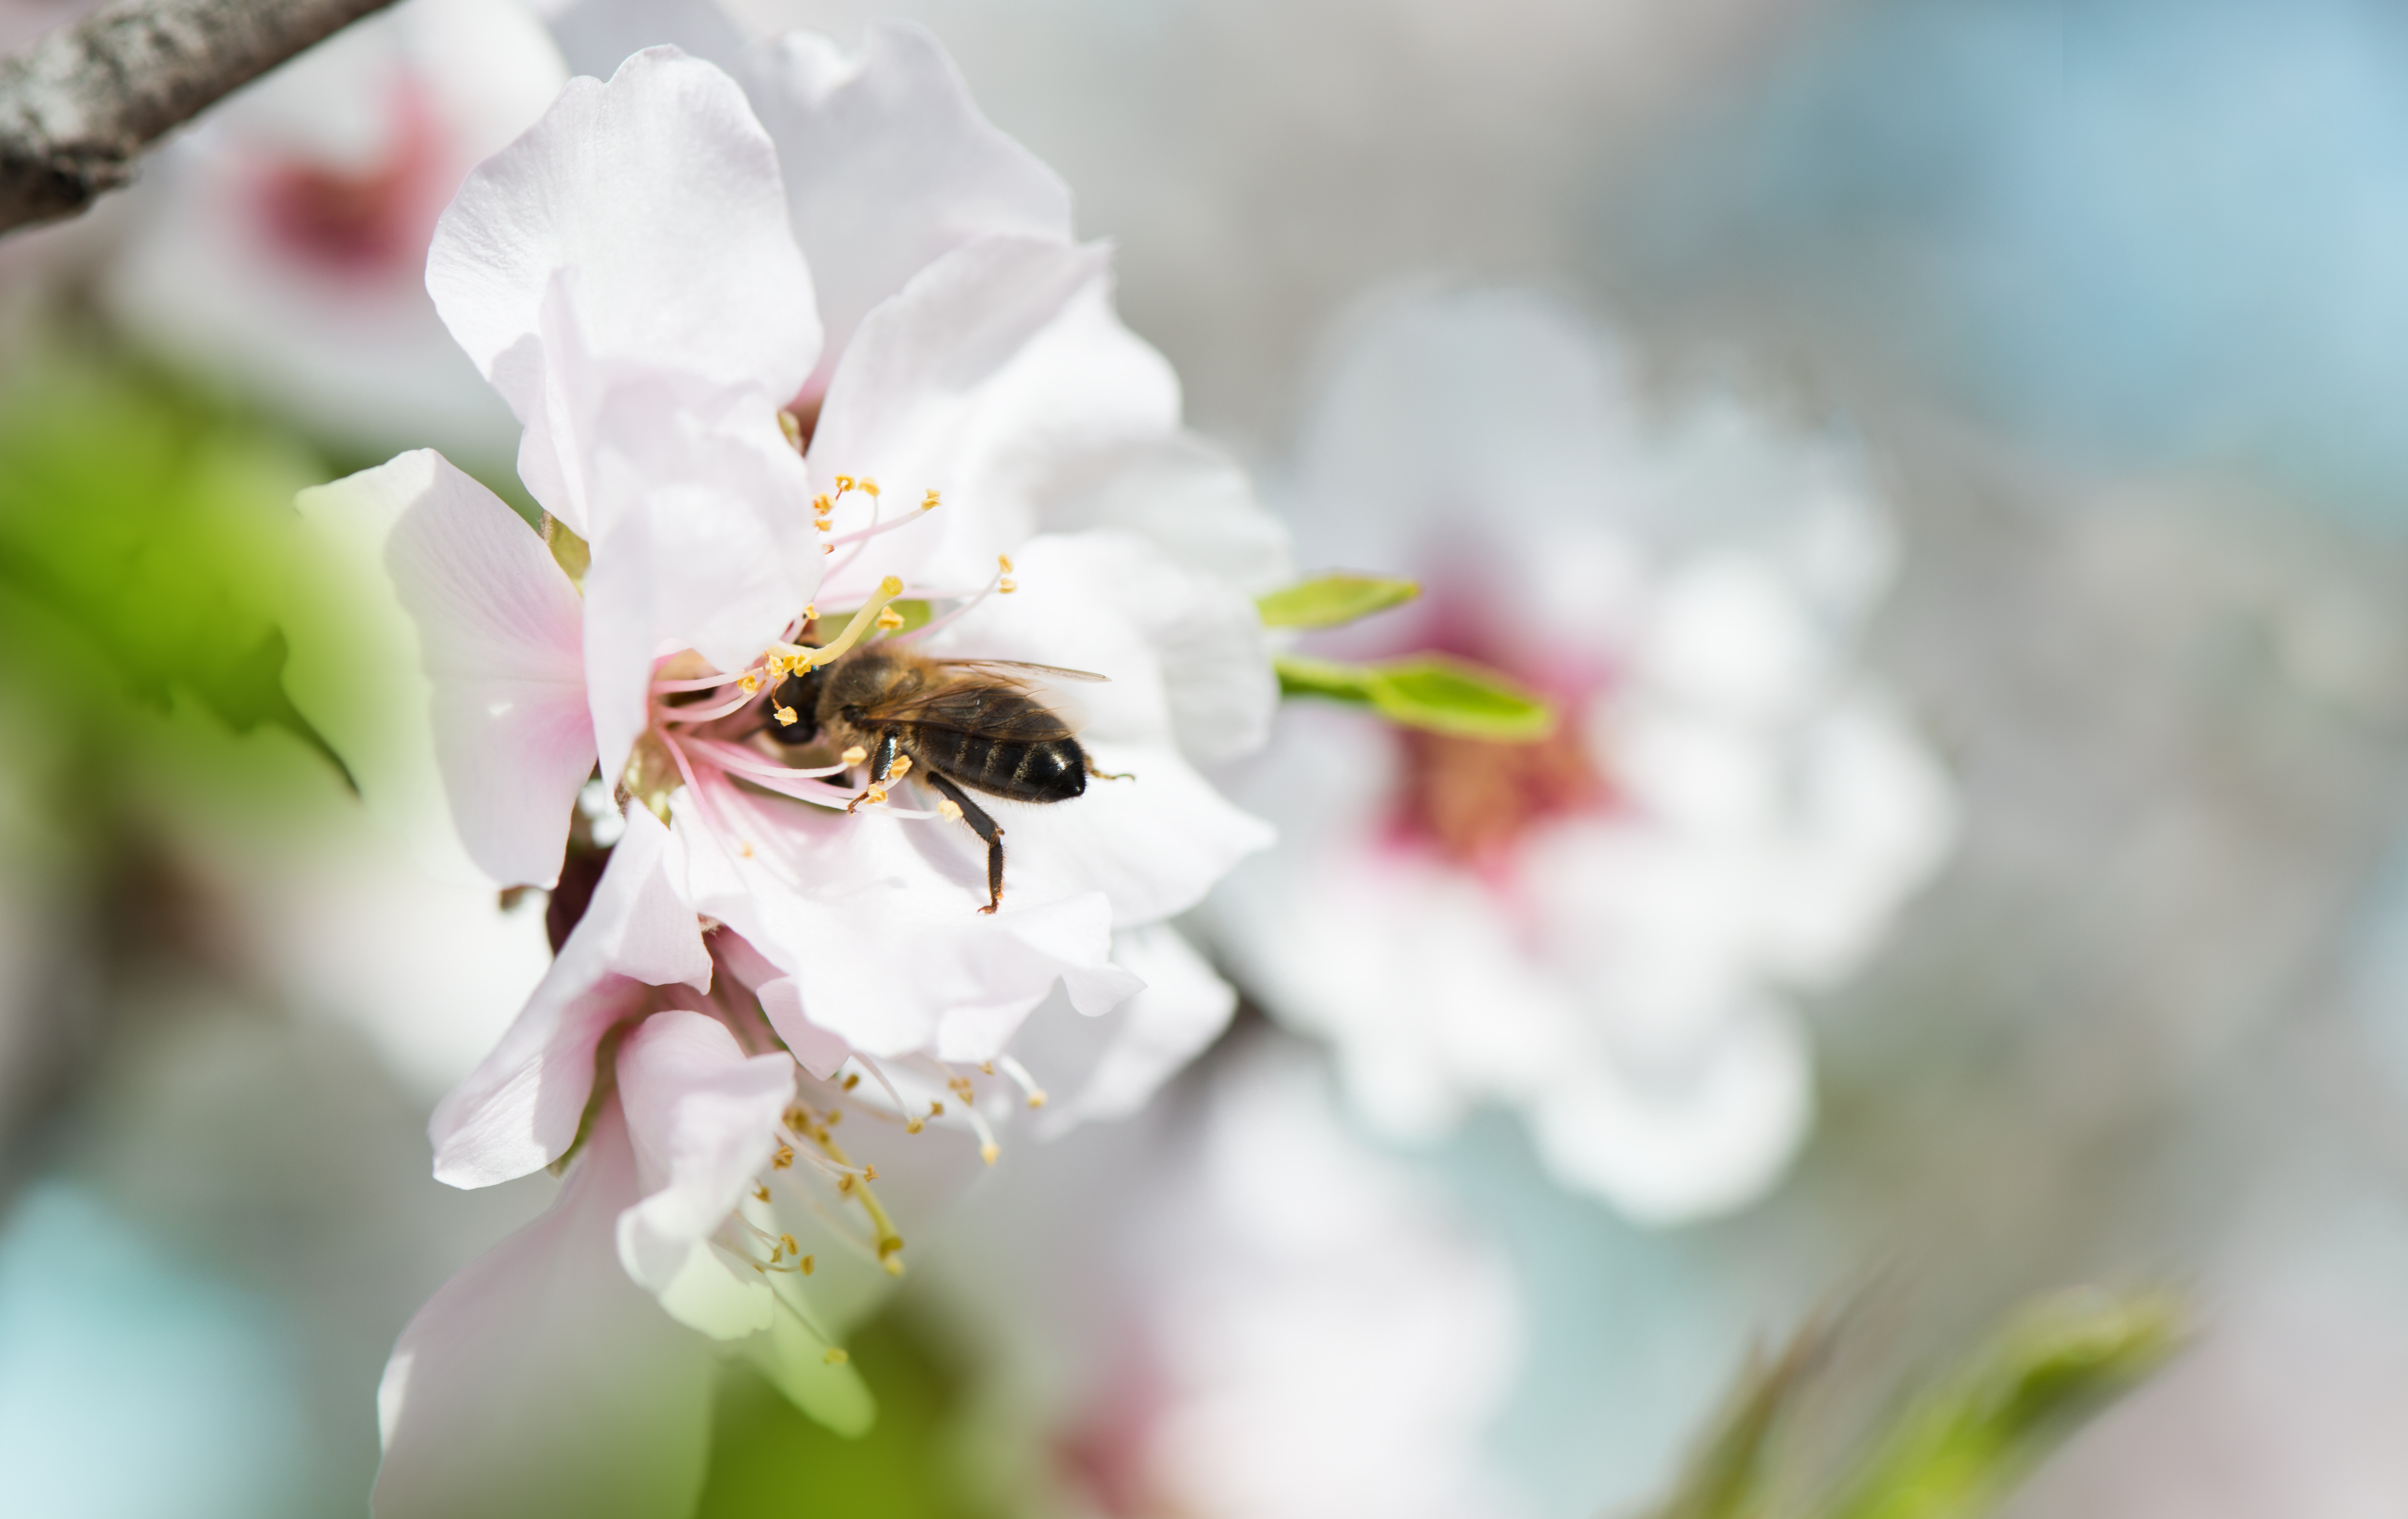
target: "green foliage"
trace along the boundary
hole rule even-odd
[[[1946,1377],[1909,1393],[1866,1434],[1840,1452],[1815,1448],[1805,1429],[1829,1430],[1830,1368],[1842,1347],[1842,1327],[1828,1319],[1812,1323],[1772,1361],[1753,1358],[1669,1499],[1648,1519],[1975,1519],[1991,1512],[2072,1432],[2160,1368],[2186,1342],[2186,1318],[2179,1301],[2158,1291],[2119,1295],[2084,1288],[2040,1300],[2020,1311]]]
[[[1831,1519],[1964,1519],[1991,1511],[2057,1446],[2098,1413],[2153,1374],[2186,1341],[2181,1307],[2168,1294],[2145,1293],[2124,1297],[2086,1289],[2042,1300],[2014,1316],[1942,1386],[1909,1407],[1857,1479],[1830,1509]]]
[[[1376,665],[1354,665],[1285,653],[1274,660],[1283,695],[1315,697],[1370,706],[1393,723],[1454,736],[1507,743],[1534,742],[1551,733],[1557,717],[1550,703],[1481,666],[1438,654],[1420,654]]]
[[[708,1476],[695,1519],[755,1519],[769,1513],[791,1519],[990,1519],[1002,1506],[980,1491],[950,1445],[962,1413],[957,1373],[907,1319],[891,1311],[852,1336],[850,1366],[858,1368],[878,1405],[878,1420],[864,1432],[848,1439],[815,1422],[747,1366],[732,1367],[724,1377],[715,1414]]]
[[[231,421],[170,388],[82,360],[53,358],[20,378],[0,402],[0,616],[8,631],[3,677],[72,722],[102,718],[102,708],[125,698],[164,709],[175,692],[187,693],[236,732],[273,723],[314,739],[280,687],[285,644],[274,618],[286,561],[291,494],[317,476],[312,461],[272,433]]]
[[[1420,593],[1419,584],[1410,581],[1334,573],[1282,589],[1256,598],[1262,622],[1268,627],[1308,630],[1336,627],[1414,600]]]

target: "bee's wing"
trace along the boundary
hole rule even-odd
[[[1030,662],[1000,660],[957,660],[946,659],[936,661],[950,670],[990,674],[1016,679],[1051,680],[1068,680],[1082,682],[1107,682],[1110,677],[1094,673]]]
[[[1035,743],[1070,737],[1075,731],[1057,714],[1011,683],[972,680],[955,681],[910,692],[864,710],[861,720],[868,724],[909,724],[956,731],[1002,742]]]

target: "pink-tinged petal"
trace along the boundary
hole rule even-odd
[[[871,816],[854,816],[705,782],[705,798],[677,797],[679,831],[688,842],[694,906],[729,926],[796,981],[800,998],[769,1008],[774,1020],[791,1011],[853,1049],[881,1058],[937,1048],[945,1058],[989,1058],[1023,1018],[1066,976],[1092,1005],[1107,1006],[1136,985],[1110,963],[1110,904],[1095,895],[1055,901],[1008,890],[1003,911],[990,916],[976,910],[985,901],[982,858],[974,860],[946,827]],[[809,1039],[808,1029],[791,1021],[778,1024],[781,1037]]]
[[[725,1025],[702,1013],[670,1010],[650,1017],[622,1043],[616,1065],[620,1097],[636,1153],[643,1200],[622,1214],[618,1230],[619,1256],[630,1277],[657,1295],[673,1315],[717,1339],[739,1339],[768,1327],[775,1307],[767,1284],[749,1270],[738,1277],[708,1242],[765,1171],[779,1143],[780,1119],[795,1095],[795,1062],[782,1053],[748,1058]]]
[[[378,1397],[384,1454],[371,1505],[377,1519],[677,1519],[690,1512],[702,1480],[712,1361],[706,1341],[673,1321],[621,1268],[614,1241],[619,1215],[637,1197],[636,1162],[615,1104],[600,1114],[587,1149],[550,1211],[452,1278],[422,1308],[397,1341]]]
[[[382,646],[366,651],[310,635],[316,618],[298,618],[287,682],[297,704],[327,734],[380,810],[423,816],[436,808],[424,759],[431,748],[452,825],[475,865],[498,883],[551,885],[557,875],[574,797],[593,768],[594,749],[581,670],[582,607],[576,591],[536,534],[497,497],[431,450],[419,450],[328,486],[303,492],[296,503],[310,542],[322,549],[309,573],[343,572],[313,589],[315,596],[341,596],[357,627]]]
[[[662,652],[692,647],[720,668],[742,668],[782,633],[818,588],[824,559],[805,508],[810,482],[801,461],[781,439],[770,410],[757,408],[723,429],[703,420],[726,412],[715,403],[695,405],[678,384],[656,377],[618,385],[601,407],[590,481],[594,514],[593,560],[584,582],[587,626],[584,659],[604,774],[616,776],[645,723],[652,660]]]
[[[1015,1053],[1048,1082],[1052,1094],[1039,1132],[1049,1139],[1082,1122],[1116,1120],[1138,1112],[1170,1076],[1182,1069],[1226,1028],[1237,1003],[1237,991],[1217,974],[1179,931],[1165,923],[1118,932],[1114,938],[1114,962],[1145,984],[1109,1016],[1063,1018],[1040,1012],[1014,1045]]]
[[[796,1058],[816,1080],[830,1080],[851,1053],[844,1040],[812,1023],[803,1012],[802,987],[794,977],[780,975],[758,986],[754,990],[767,1016]]]
[[[836,473],[876,477],[903,510],[938,489],[946,505],[880,541],[880,551],[832,575],[822,599],[838,605],[891,571],[921,584],[974,589],[994,574],[996,554],[1013,553],[1036,527],[1044,499],[1082,484],[1096,468],[1136,443],[1171,436],[1179,424],[1178,383],[1160,355],[1129,334],[1111,312],[1108,248],[989,234],[940,257],[867,317],[838,362],[810,453],[814,479],[824,491]],[[836,515],[839,531],[859,525],[865,511],[848,503]]]
[[[872,21],[860,53],[848,58],[824,35],[795,32],[756,50],[740,72],[758,115],[779,149],[795,232],[813,273],[827,347],[814,381],[824,386],[836,358],[870,310],[941,255],[984,234],[1008,234],[1068,244],[1072,234],[1070,192],[1058,175],[981,116],[959,72],[933,35],[910,21]]]
[[[794,394],[817,360],[821,339],[809,273],[788,228],[776,153],[735,83],[716,68],[666,48],[630,57],[608,84],[577,78],[532,130],[471,173],[437,227],[428,257],[427,285],[452,333],[527,425],[565,408],[559,393],[578,384],[546,337],[543,307],[557,287],[590,362],[671,371],[749,396],[766,418]],[[583,532],[588,525],[572,455],[587,441],[553,432],[548,444],[565,466],[522,456],[523,474],[545,507]]]
[[[531,1172],[557,1158],[571,1143],[592,1091],[596,1048],[607,1031],[657,1004],[657,987],[679,983],[707,989],[711,969],[693,909],[680,892],[671,834],[640,805],[628,806],[625,828],[581,920],[518,1019],[479,1068],[438,1106],[430,1123],[437,1179],[462,1187],[483,1186]]]

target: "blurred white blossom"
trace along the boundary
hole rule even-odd
[[[194,372],[240,389],[344,447],[371,452],[429,442],[481,462],[506,460],[513,431],[508,411],[478,379],[427,298],[424,260],[436,220],[470,168],[528,127],[557,92],[566,73],[540,21],[520,0],[412,0],[343,31],[208,113],[147,168],[124,242],[100,280],[105,308],[138,340]]]
[[[1347,712],[1296,710],[1245,791],[1291,842],[1233,880],[1219,915],[1237,967],[1278,1017],[1333,1042],[1348,1088],[1362,1110],[1398,1135],[1444,1130],[1478,1102],[1521,1108],[1554,1174],[1643,1220],[1670,1222],[1742,1206],[1778,1177],[1810,1123],[1812,1061],[1792,998],[1833,984],[1864,963],[1899,901],[1939,863],[1953,830],[1950,788],[1889,697],[1853,664],[1853,635],[1885,578],[1890,542],[1860,465],[1843,447],[1798,433],[1727,394],[1654,412],[1608,341],[1545,300],[1478,292],[1413,305],[1372,322],[1343,352],[1306,435],[1290,492],[1303,551],[1330,564],[1418,575],[1426,589],[1416,607],[1354,629],[1339,646],[1354,654],[1430,646],[1492,663],[1557,699],[1564,717],[1554,737],[1524,747],[1394,731]]]

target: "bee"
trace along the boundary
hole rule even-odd
[[[1080,798],[1089,778],[1125,779],[1097,770],[1065,719],[1030,692],[1038,679],[1100,681],[1106,676],[1016,661],[941,660],[882,642],[855,647],[826,665],[781,681],[770,696],[767,731],[783,744],[823,743],[840,750],[859,745],[868,756],[869,785],[847,807],[883,799],[885,786],[908,774],[924,782],[953,804],[987,849],[988,915],[998,909],[1004,876],[1003,828],[967,793],[971,790],[1017,802],[1050,804]]]

